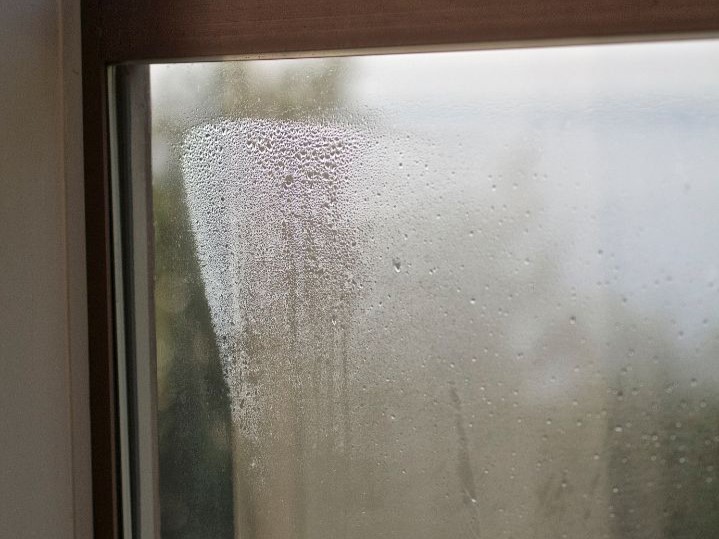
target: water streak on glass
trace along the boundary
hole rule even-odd
[[[691,538],[719,536],[719,45],[714,41],[165,65],[152,66],[152,100],[161,507],[163,537],[312,538],[562,538]]]

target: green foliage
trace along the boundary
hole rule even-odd
[[[156,240],[156,301],[158,346],[160,489],[162,536],[170,538],[233,538],[232,505],[231,425],[227,392],[197,263],[182,190],[175,181],[154,189]]]

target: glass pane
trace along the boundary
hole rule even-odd
[[[330,58],[160,65],[152,67],[153,156],[162,528],[164,537],[321,538],[439,537],[526,538],[719,537],[719,43],[712,41]]]

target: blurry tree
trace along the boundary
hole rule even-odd
[[[153,94],[153,150],[165,157],[153,170],[153,197],[155,230],[156,314],[158,370],[161,529],[164,538],[234,538],[233,501],[236,496],[241,515],[234,515],[248,536],[252,538],[255,519],[247,485],[242,484],[242,473],[233,472],[233,459],[239,467],[252,460],[247,447],[236,447],[233,454],[233,444],[242,443],[242,437],[234,437],[228,389],[204,291],[182,178],[180,152],[184,138],[193,127],[227,116],[288,119],[317,117],[338,104],[341,99],[343,78],[332,61],[325,61],[315,72],[284,70],[280,77],[273,77],[241,62],[207,64],[173,72],[171,81],[163,80],[161,91]]]

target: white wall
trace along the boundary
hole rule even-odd
[[[91,536],[90,454],[84,279],[80,65],[79,0],[0,0],[0,537],[82,538]]]

